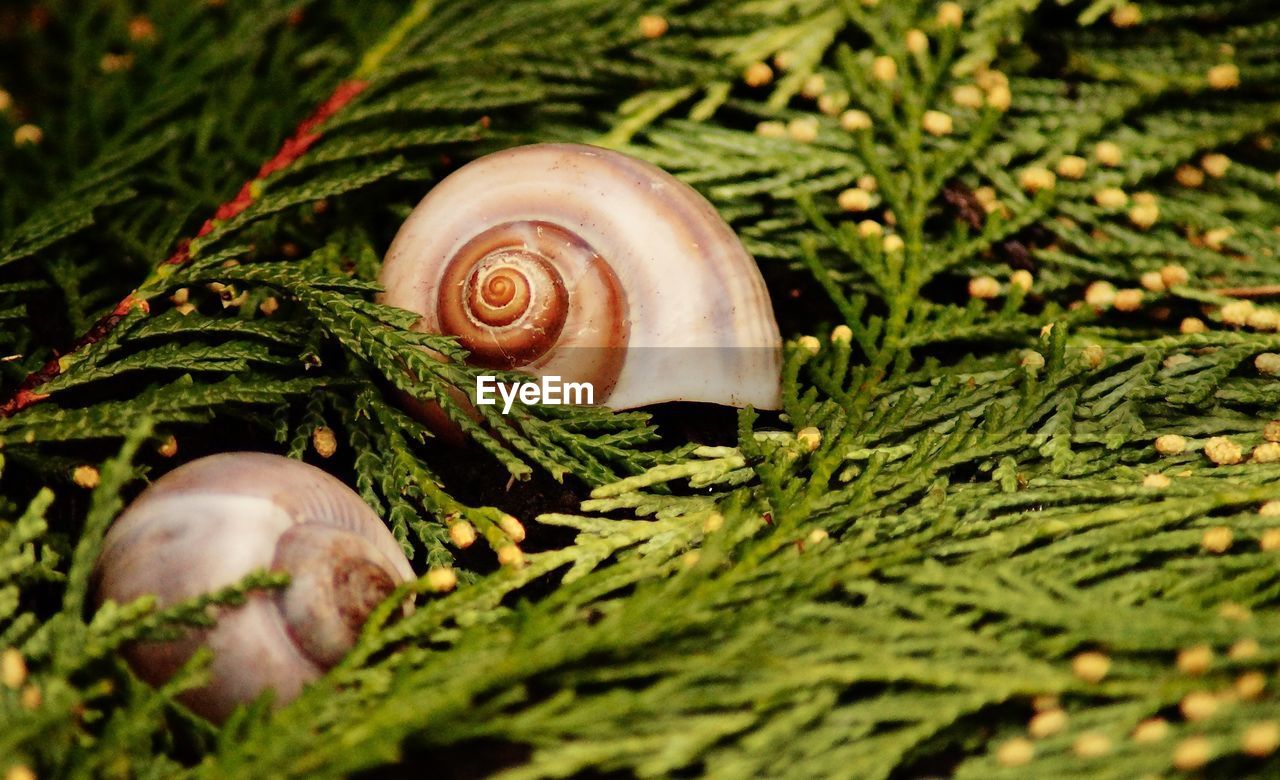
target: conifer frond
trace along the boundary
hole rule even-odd
[[[48,396],[0,422],[0,648],[19,652],[23,679],[0,690],[0,758],[51,774],[343,776],[410,759],[435,765],[501,753],[479,771],[523,778],[587,775],[1079,777],[1274,773],[1280,705],[1267,684],[1280,638],[1275,550],[1280,549],[1279,309],[1277,14],[1267,3],[1013,1],[958,4],[796,0],[596,3],[589,0],[308,4],[300,21],[287,4],[264,0],[249,10],[192,10],[191,3],[150,3],[158,34],[119,80],[100,72],[129,19],[95,3],[82,20],[52,4],[81,64],[46,106],[15,86],[15,97],[47,118],[43,145],[0,148],[0,358],[5,396],[53,354],[61,358],[38,390]],[[413,331],[414,315],[375,303],[378,262],[402,216],[451,168],[490,149],[533,140],[595,141],[648,158],[704,192],[759,260],[787,334],[781,416],[742,412],[733,444],[701,445],[657,433],[647,414],[531,407],[506,416],[461,404],[476,375],[453,340]],[[173,696],[199,680],[201,658],[165,688],[143,686],[113,656],[124,643],[206,620],[205,610],[284,583],[261,574],[208,598],[157,612],[147,601],[87,611],[88,573],[102,531],[144,474],[171,467],[148,447],[173,436],[186,452],[251,447],[323,461],[382,516],[419,569],[456,565],[460,586],[449,594],[415,581],[384,603],[347,660],[279,712],[257,702],[219,729],[189,719]],[[435,467],[449,450],[403,410],[402,395],[438,404],[483,452],[486,477],[549,475],[582,489],[581,506],[536,519],[548,540],[493,570],[487,554],[457,553],[464,523],[494,552],[514,547],[520,537],[503,509],[471,501]],[[335,85],[359,85],[287,165],[257,168]],[[61,351],[133,289],[110,329],[75,349]],[[84,502],[84,471],[123,443]],[[70,136],[96,127],[74,160],[60,155]],[[404,594],[418,599],[412,616],[390,619]],[[342,455],[327,461],[315,443],[323,433]]]

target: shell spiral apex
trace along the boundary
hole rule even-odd
[[[456,336],[474,364],[593,384],[596,402],[619,410],[669,401],[698,401],[769,409],[778,407],[781,341],[766,288],[757,266],[728,225],[699,193],[655,166],[614,151],[574,144],[541,144],[508,149],[473,161],[439,182],[415,209],[395,238],[382,268],[383,302],[420,313],[419,330]]]
[[[345,484],[320,469],[281,456],[251,452],[212,455],[186,464],[161,477],[132,502],[109,529],[94,573],[96,602],[110,600],[123,604],[149,594],[163,607],[233,585],[257,569],[288,572],[291,584],[278,592],[251,592],[242,606],[220,608],[213,627],[189,630],[175,640],[138,642],[126,648],[126,658],[139,676],[157,686],[171,678],[202,645],[213,651],[208,683],[179,697],[195,712],[221,722],[235,707],[272,688],[280,705],[297,696],[303,686],[337,663],[353,645],[370,611],[415,574],[394,538],[374,512]]]

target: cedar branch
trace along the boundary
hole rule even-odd
[[[7,418],[49,397],[38,389],[59,375],[69,363],[69,358],[79,351],[100,341],[113,331],[132,309],[137,308],[149,314],[149,298],[155,296],[158,282],[174,268],[186,265],[192,261],[191,239],[182,239],[174,253],[156,268],[139,287],[129,294],[73,343],[68,351],[49,360],[41,368],[25,377],[14,394],[0,405],[0,418]],[[242,186],[234,198],[220,205],[211,217],[204,222],[194,238],[199,238],[208,234],[220,223],[231,219],[246,210],[261,194],[260,183],[273,174],[285,170],[300,158],[321,137],[320,126],[351,102],[369,83],[363,79],[350,79],[339,84],[311,115],[300,123],[275,154],[260,167],[256,175]]]

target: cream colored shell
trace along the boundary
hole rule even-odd
[[[126,508],[107,533],[95,571],[95,598],[123,604],[151,594],[161,608],[231,586],[255,570],[275,570],[290,573],[290,586],[279,592],[252,592],[242,606],[220,608],[213,628],[189,630],[174,640],[135,642],[124,653],[139,676],[156,686],[170,680],[202,645],[212,651],[208,685],[184,692],[180,698],[197,713],[221,722],[235,707],[272,688],[278,705],[295,698],[306,683],[318,677],[350,648],[369,610],[399,584],[415,578],[411,567],[386,526],[354,492],[330,474],[298,461],[267,453],[239,452],[203,457],[163,475]]]
[[[449,332],[441,323],[441,295],[465,295],[455,272],[451,289],[441,289],[451,263],[462,261],[458,253],[481,234],[511,232],[507,243],[533,252],[536,241],[550,242],[555,231],[539,230],[538,225],[550,225],[576,238],[556,245],[569,253],[578,241],[595,255],[582,264],[558,266],[571,312],[553,344],[538,358],[513,363],[511,367],[533,374],[575,377],[574,362],[596,350],[621,350],[620,367],[610,395],[595,401],[619,410],[670,401],[697,401],[769,409],[778,408],[781,340],[766,288],[756,265],[734,233],[702,195],[655,166],[612,150],[572,144],[541,144],[510,149],[483,157],[459,169],[432,189],[404,223],[389,250],[380,279],[386,303],[423,314],[417,328],[427,332]],[[612,272],[625,300],[612,320],[603,315],[613,284],[599,260]],[[575,319],[574,310],[592,310]]]

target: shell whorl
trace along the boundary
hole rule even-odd
[[[756,265],[728,225],[700,194],[657,167],[615,151],[573,144],[539,144],[505,150],[468,163],[435,186],[401,228],[386,258],[380,278],[383,302],[420,313],[419,330],[458,336],[476,364],[594,383],[596,401],[617,410],[676,400],[778,408],[781,342],[765,285]]]
[[[498,224],[479,233],[454,253],[443,271],[435,304],[441,332],[458,337],[476,365],[505,369],[529,367],[549,374],[561,369],[578,380],[591,381],[599,392],[606,395],[617,380],[629,334],[626,299],[610,264],[576,234],[547,221],[523,220]],[[561,342],[566,329],[574,335],[572,348]],[[589,353],[602,358],[589,365],[581,358]],[[583,353],[570,356],[568,348]]]

